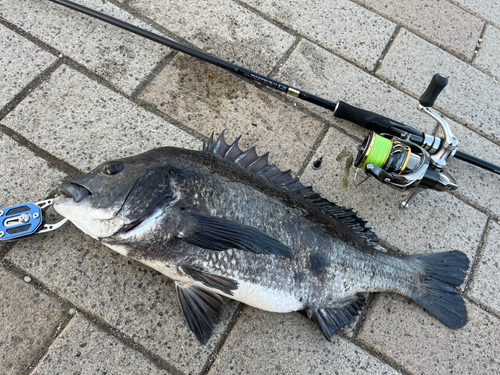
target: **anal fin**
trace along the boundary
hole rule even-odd
[[[222,309],[222,300],[220,296],[215,293],[211,292],[195,286],[184,286],[176,281],[176,289],[183,312],[186,323],[201,344],[205,344],[210,339],[214,325],[219,319]]]
[[[359,297],[356,301],[343,307],[337,308],[326,308],[307,310],[308,317],[315,322],[327,340],[331,342],[332,335],[341,328],[355,321],[358,314],[364,304],[364,298]]]

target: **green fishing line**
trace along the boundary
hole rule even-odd
[[[361,165],[357,165],[358,168],[365,168],[366,164],[371,163],[376,165],[382,168],[386,161],[388,157],[392,147],[392,140],[390,140],[372,132],[373,136],[367,148],[363,159]]]

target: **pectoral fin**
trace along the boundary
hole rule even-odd
[[[192,219],[196,221],[196,229],[194,233],[180,239],[193,245],[211,250],[220,251],[236,248],[241,250],[253,252],[259,254],[273,254],[290,258],[294,258],[292,251],[285,245],[255,228],[229,220],[196,213],[189,213]]]
[[[222,300],[220,296],[215,293],[211,292],[195,286],[184,286],[176,281],[176,289],[178,296],[184,315],[185,320],[188,326],[201,344],[205,344],[211,337],[213,326],[219,319],[222,309]]]

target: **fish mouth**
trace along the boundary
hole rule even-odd
[[[75,203],[79,203],[80,202],[92,193],[86,188],[80,185],[70,182],[63,182],[58,188],[59,192],[63,198],[72,198]]]

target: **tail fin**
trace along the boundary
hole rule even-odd
[[[418,295],[409,296],[410,298],[437,318],[448,327],[454,329],[463,327],[467,322],[467,313],[464,301],[455,288],[463,283],[467,271],[469,267],[469,261],[466,255],[459,251],[452,251],[442,253],[418,255],[412,257],[423,263],[425,268],[427,278],[424,292]]]

